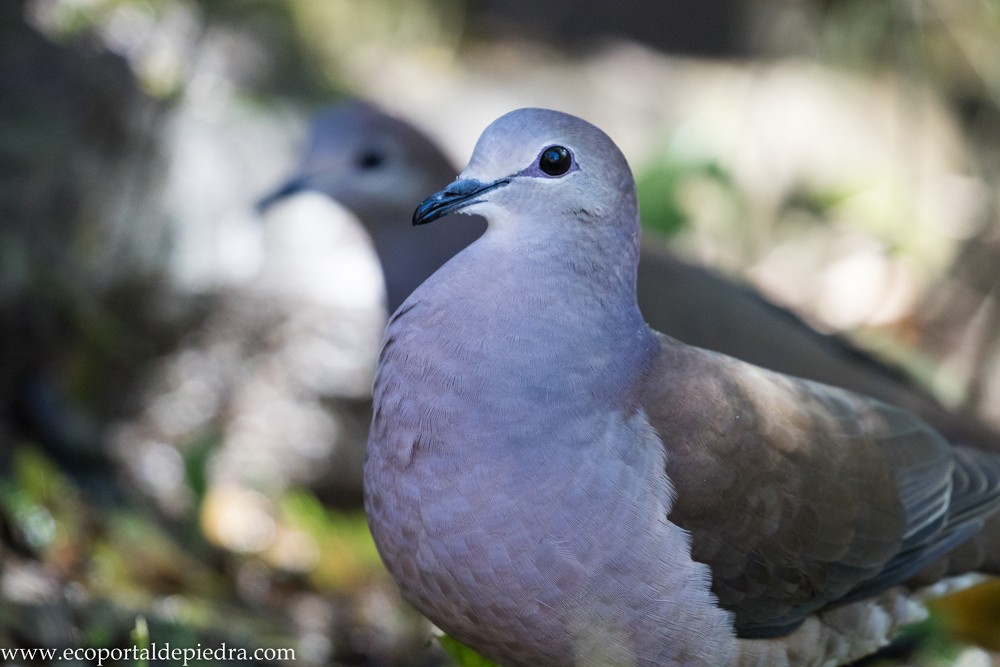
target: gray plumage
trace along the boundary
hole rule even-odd
[[[406,598],[443,629],[505,665],[837,664],[872,650],[915,614],[894,588],[976,534],[1000,503],[1000,458],[951,446],[935,431],[901,409],[844,390],[774,373],[716,353],[694,348],[649,329],[635,300],[640,231],[631,171],[615,145],[603,132],[576,117],[530,108],[506,114],[486,129],[460,178],[419,206],[414,221],[422,224],[455,210],[483,215],[490,223],[485,235],[442,267],[409,297],[389,321],[376,379],[374,413],[365,468],[366,508],[376,545]],[[564,147],[572,162],[563,163],[552,147]]]

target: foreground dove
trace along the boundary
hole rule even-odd
[[[921,612],[900,585],[979,533],[1000,502],[1000,457],[949,445],[937,432],[898,408],[846,391],[779,374],[684,344],[648,328],[635,301],[639,228],[633,178],[623,155],[603,132],[578,118],[550,110],[522,109],[503,116],[486,129],[460,178],[419,205],[412,221],[419,225],[458,210],[487,218],[488,231],[417,288],[390,319],[379,362],[365,471],[365,506],[380,555],[407,599],[443,630],[504,666],[835,665],[869,653]]]
[[[772,304],[758,294],[700,266],[683,261],[655,242],[642,245],[637,283],[639,306],[645,320],[657,330],[696,346],[718,351],[774,370],[847,388],[896,404],[919,415],[946,436],[1000,452],[1000,437],[968,415],[949,411],[896,370],[874,360],[836,337],[821,334],[790,312]],[[449,182],[457,172],[439,148],[414,126],[362,101],[340,103],[315,117],[296,173],[258,204],[261,210],[305,189],[329,195],[354,213],[371,237],[381,263],[390,314],[421,283],[450,258],[481,235],[485,227],[481,218],[446,219],[415,234],[409,223],[414,202]]]

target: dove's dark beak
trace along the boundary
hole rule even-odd
[[[272,206],[282,200],[292,195],[308,189],[309,185],[305,177],[299,176],[288,181],[271,193],[262,198],[256,203],[255,208],[258,214],[263,214]]]
[[[474,179],[458,179],[442,190],[425,199],[416,209],[412,219],[413,225],[425,224],[470,205],[482,201],[478,198],[487,192],[509,184],[510,178],[502,178],[487,184]]]

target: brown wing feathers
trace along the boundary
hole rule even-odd
[[[903,581],[978,531],[980,517],[1000,503],[1000,464],[992,457],[950,446],[940,435],[904,411],[848,392],[766,371],[720,355],[682,346],[662,336],[662,350],[647,387],[643,403],[667,450],[669,475],[678,492],[671,520],[692,532],[693,558],[710,565],[719,602],[734,612],[741,636],[771,636],[785,633],[818,608],[879,592]]]

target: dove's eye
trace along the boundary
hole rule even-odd
[[[382,165],[385,159],[384,155],[380,152],[372,149],[370,149],[360,153],[356,159],[357,165],[363,169],[371,169],[379,167]]]
[[[553,145],[543,150],[540,155],[538,165],[541,171],[550,176],[561,176],[568,172],[572,164],[572,155],[568,149],[557,145]]]

